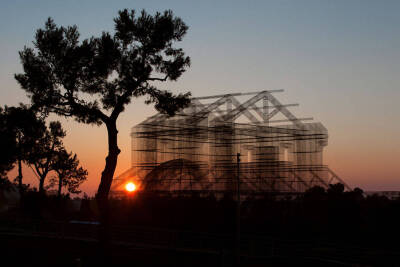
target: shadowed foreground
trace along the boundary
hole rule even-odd
[[[78,225],[55,222],[30,222],[26,225],[21,224],[7,226],[3,223],[0,232],[0,251],[2,251],[2,266],[171,266],[233,266],[233,259],[232,250],[226,249],[226,245],[233,242],[228,236],[203,233],[151,228],[132,227],[114,228],[112,233],[113,241],[109,255],[112,260],[112,264],[103,264],[102,250],[95,238],[98,225]],[[391,245],[376,244],[377,246],[354,244],[332,240],[312,239],[281,239],[262,236],[253,237],[249,236],[243,236],[241,258],[242,266],[392,266],[400,256],[399,252]]]
[[[0,238],[1,243],[0,248],[3,254],[2,261],[2,266],[104,266],[98,255],[99,248],[96,242],[77,240],[64,240],[53,238],[36,237],[18,236],[18,237],[1,235]],[[223,266],[231,266],[230,255],[228,254],[224,256],[220,254],[190,250],[178,250],[166,248],[149,248],[132,246],[114,245],[111,252],[113,260],[112,266]],[[314,257],[277,257],[273,257],[260,259],[254,258],[243,258],[242,261],[243,266],[352,266],[375,266],[367,264],[354,264]],[[24,256],[20,257],[20,251],[24,251]]]
[[[94,199],[82,199],[79,209],[69,209],[75,200],[40,195],[34,192],[27,192],[23,197],[19,206],[2,213],[0,217],[0,247],[2,263],[9,262],[8,266],[174,266],[233,266],[235,237],[235,201],[228,196],[220,199],[210,196],[205,198],[196,195],[179,197],[138,194],[126,198],[110,200],[112,224],[109,230],[110,238],[110,254],[111,264],[105,265],[103,251],[97,240],[100,227]],[[241,266],[396,266],[400,253],[398,225],[400,221],[400,200],[376,196],[365,196],[359,188],[345,193],[343,185],[333,185],[326,191],[320,187],[316,187],[293,199],[287,198],[275,199],[267,196],[257,199],[246,199],[241,204],[241,237],[240,242]]]

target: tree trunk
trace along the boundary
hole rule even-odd
[[[110,242],[110,222],[108,197],[117,163],[118,156],[120,152],[117,143],[117,138],[118,132],[116,126],[116,121],[117,120],[106,122],[107,131],[108,135],[108,154],[106,158],[106,164],[101,176],[101,180],[96,197],[97,205],[99,210],[101,227],[100,228],[99,237],[101,245],[103,249],[103,257],[106,262],[111,261],[110,256],[110,250],[109,246]]]
[[[45,178],[41,177],[40,176],[39,187],[39,193],[44,193],[44,184]]]
[[[101,176],[101,180],[96,197],[96,199],[108,200],[108,196],[111,186],[113,178],[117,163],[118,156],[120,152],[117,143],[117,138],[118,132],[116,126],[116,121],[111,121],[106,124],[107,128],[108,136],[108,155],[106,158],[106,164]]]
[[[18,159],[18,175],[17,177],[19,190],[21,195],[22,195],[23,191],[23,186],[22,181],[23,177],[22,172],[22,163],[21,159]]]

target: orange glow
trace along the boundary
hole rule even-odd
[[[125,189],[129,192],[132,192],[136,190],[136,185],[134,183],[130,182],[129,182],[125,185]]]

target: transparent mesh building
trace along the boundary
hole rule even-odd
[[[259,91],[258,92],[230,94],[193,98],[190,106],[172,117],[161,114],[157,114],[132,127],[131,168],[114,179],[111,192],[118,194],[127,182],[134,182],[140,190],[180,194],[197,192],[201,194],[221,194],[236,190],[239,183],[241,195],[253,195],[270,193],[281,194],[300,193],[315,185],[326,187],[333,183],[343,183],[347,189],[351,189],[338,176],[323,163],[323,152],[328,140],[328,130],[319,122],[313,122],[311,118],[298,118],[288,109],[298,104],[283,104],[274,96],[284,90]]]

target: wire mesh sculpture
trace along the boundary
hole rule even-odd
[[[131,168],[114,179],[112,190],[117,194],[127,181],[133,181],[141,190],[179,194],[196,192],[200,194],[223,194],[237,189],[236,175],[240,175],[240,186],[242,195],[301,193],[313,186],[327,187],[331,184],[340,182],[350,189],[333,171],[323,164],[323,148],[327,145],[328,131],[320,122],[306,122],[313,118],[297,118],[288,108],[298,104],[282,104],[273,94],[284,90],[275,90],[221,95],[192,98],[191,105],[172,117],[161,114],[156,114],[132,128],[132,161]],[[239,173],[236,158],[239,152],[241,156]],[[244,97],[251,97],[244,101],[238,99]],[[282,119],[274,119],[280,115]]]

